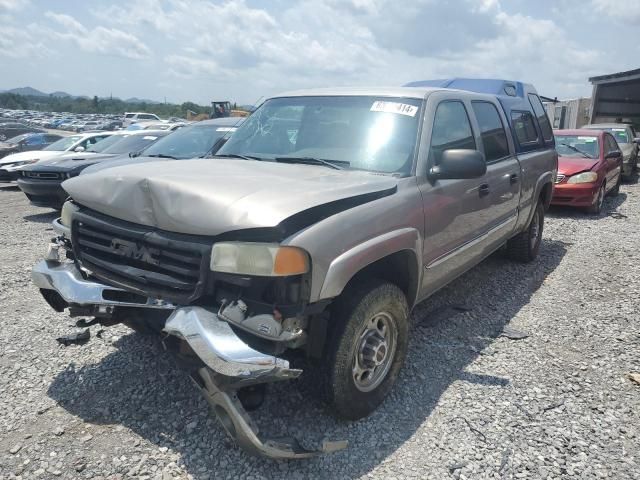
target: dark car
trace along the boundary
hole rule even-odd
[[[46,133],[43,129],[32,127],[28,125],[22,123],[14,122],[5,122],[0,124],[0,141],[15,137],[22,134],[29,133]]]
[[[25,151],[29,151],[40,150],[50,145],[63,137],[57,134],[39,133],[28,133],[13,137],[5,141],[0,143],[0,159],[10,154]]]
[[[64,180],[79,175],[84,168],[107,159],[125,157],[140,152],[160,138],[172,133],[168,131],[144,131],[125,134],[116,134],[98,143],[83,152],[67,154],[48,160],[25,166],[21,171],[17,182],[19,187],[25,194],[32,204],[43,207],[60,208],[67,195],[60,185]]]
[[[558,168],[551,204],[575,207],[584,207],[591,213],[600,214],[604,199],[607,194],[618,195],[623,173],[623,155],[617,142],[612,133],[607,131],[588,129],[578,130],[554,130],[556,149],[559,155]]]
[[[139,156],[109,159],[87,168],[81,174],[88,174],[107,168],[134,163],[141,163],[162,160],[178,160],[200,158],[215,154],[228,138],[244,120],[244,118],[232,117],[222,118],[202,121],[179,129],[170,135],[162,139],[145,149]]]

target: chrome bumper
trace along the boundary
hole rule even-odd
[[[74,264],[45,259],[33,267],[32,280],[39,289],[56,291],[67,305],[95,306],[104,308],[117,307],[161,308],[174,310],[165,322],[164,331],[185,341],[205,365],[193,379],[211,406],[213,411],[228,434],[246,451],[255,455],[276,459],[306,458],[343,449],[347,447],[347,442],[325,442],[319,450],[306,450],[294,438],[286,441],[262,440],[258,435],[258,430],[236,395],[238,389],[246,386],[295,378],[301,374],[302,370],[289,368],[289,361],[255,350],[238,337],[228,323],[219,319],[216,313],[201,307],[179,307],[148,298],[144,304],[109,300],[124,290],[83,278]]]

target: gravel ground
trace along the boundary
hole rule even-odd
[[[640,372],[640,266],[638,248],[640,224],[640,184],[625,185],[617,198],[607,199],[603,215],[595,217],[569,210],[552,210],[547,218],[540,258],[531,265],[513,264],[497,253],[416,309],[409,354],[398,385],[383,406],[368,419],[351,423],[338,421],[309,392],[309,379],[272,386],[266,403],[255,414],[262,431],[297,436],[312,446],[324,438],[350,440],[348,450],[308,461],[276,462],[249,457],[227,440],[217,422],[207,416],[207,405],[157,341],[138,335],[123,326],[110,327],[97,337],[99,327],[92,327],[92,339],[86,345],[62,347],[54,339],[73,330],[73,322],[64,314],[53,313],[30,283],[29,270],[42,254],[51,232],[52,212],[30,206],[20,191],[0,186],[0,232],[1,249],[0,282],[0,478],[197,478],[389,478],[599,478],[640,479],[640,387],[627,377],[628,372]],[[529,335],[517,340],[501,335],[506,327]]]

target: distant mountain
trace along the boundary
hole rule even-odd
[[[6,90],[7,93],[11,93],[26,96],[47,96],[49,95],[45,93],[31,87],[23,87],[21,88],[16,88],[8,90]]]
[[[136,97],[132,97],[125,100],[124,101],[128,103],[141,103],[154,104],[158,104],[163,103],[157,101],[146,99],[141,99]]]
[[[75,98],[74,96],[68,93],[61,91],[57,91],[50,94],[49,95],[51,96],[60,98],[64,98],[68,97]]]

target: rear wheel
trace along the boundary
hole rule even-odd
[[[405,359],[408,342],[408,321],[409,309],[404,293],[395,285],[379,280],[365,281],[356,287],[345,290],[337,304],[331,320],[332,324],[328,344],[328,350],[323,367],[323,394],[339,415],[347,419],[354,420],[367,416],[381,404],[394,385]]]
[[[513,260],[520,262],[527,263],[532,261],[537,257],[541,243],[544,224],[544,214],[545,210],[542,200],[539,200],[536,206],[535,211],[527,229],[507,241],[507,255]]]
[[[601,213],[603,204],[606,190],[606,186],[604,182],[603,182],[598,192],[596,199],[592,205],[588,208],[588,212],[596,215]]]
[[[622,181],[622,177],[621,173],[618,177],[615,187],[609,192],[611,196],[616,196],[619,194],[620,188]]]

